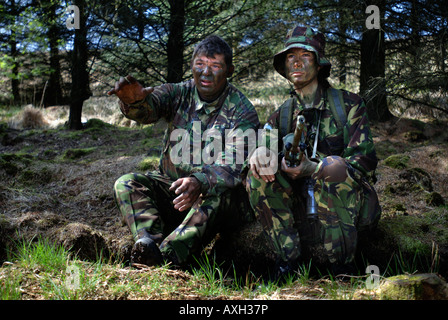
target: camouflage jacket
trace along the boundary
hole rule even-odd
[[[304,115],[308,126],[308,132],[317,127],[319,116],[321,117],[319,129],[316,158],[320,159],[332,155],[339,156],[345,159],[345,161],[358,170],[366,177],[371,178],[378,163],[368,120],[366,106],[363,100],[356,94],[343,90],[343,98],[346,110],[347,120],[346,124],[341,128],[338,127],[336,120],[328,106],[326,91],[319,85],[312,108],[305,109],[298,100],[293,113],[291,133],[296,126],[296,120],[298,115]],[[264,129],[278,129],[280,124],[280,107],[269,117]],[[319,175],[322,162],[321,161],[313,175],[315,179],[324,178]],[[311,155],[311,147],[314,143],[312,136],[309,141],[308,155]],[[278,150],[282,150],[282,137],[278,137],[279,145]]]
[[[246,139],[239,134],[249,129],[256,130],[259,126],[259,119],[254,107],[246,97],[229,82],[220,97],[211,103],[207,103],[201,100],[193,80],[177,84],[164,84],[156,87],[153,93],[147,96],[143,102],[130,106],[129,112],[124,116],[143,124],[153,123],[163,118],[168,124],[162,144],[163,148],[159,165],[159,170],[174,180],[183,177],[193,175],[201,182],[203,195],[215,195],[220,194],[228,188],[232,188],[241,183],[240,172],[242,164],[237,161],[237,157],[231,157],[237,152],[243,152],[244,160],[247,156]]]

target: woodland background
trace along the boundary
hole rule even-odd
[[[424,273],[448,277],[448,7],[445,0],[416,1],[357,0],[317,1],[257,0],[74,1],[3,0],[0,5],[0,299],[422,299],[421,292],[430,292],[423,298],[448,299],[448,285],[444,282],[437,289],[432,284],[427,291],[420,289],[419,298],[399,291],[392,295],[366,290],[366,265],[378,265],[383,282],[393,275]],[[128,265],[133,240],[127,227],[122,224],[111,192],[117,178],[129,172],[144,172],[157,168],[164,123],[139,126],[123,117],[115,97],[106,94],[120,76],[132,74],[147,87],[191,78],[190,61],[194,46],[209,34],[219,34],[233,47],[236,71],[230,80],[238,86],[255,106],[262,122],[290,95],[287,81],[273,71],[272,56],[283,47],[286,32],[297,24],[308,25],[323,32],[327,40],[326,54],[333,64],[330,84],[358,93],[366,100],[379,163],[375,185],[383,212],[377,230],[360,238],[357,268],[360,275],[341,281],[311,262],[301,267],[301,273],[282,287],[268,285],[259,289],[260,275],[268,271],[273,262],[260,226],[255,222],[236,231],[230,238],[217,238],[198,258],[199,268],[192,266],[190,273],[167,268],[131,269]],[[81,270],[80,289],[72,290],[65,284],[70,275],[64,271],[74,264]],[[366,29],[366,20],[372,15],[365,10],[370,4],[380,9],[380,29]],[[80,29],[67,29],[66,20],[72,21],[65,8],[75,4],[80,10]]]
[[[420,114],[434,117],[448,114],[447,96],[448,80],[447,66],[448,20],[448,8],[443,0],[416,1],[354,0],[321,1],[205,0],[165,0],[161,1],[125,0],[104,1],[9,0],[0,5],[0,62],[1,78],[0,101],[4,104],[46,106],[71,104],[68,126],[73,129],[81,129],[82,103],[92,95],[104,95],[120,76],[132,74],[146,84],[151,86],[167,82],[178,82],[191,77],[189,64],[194,46],[207,35],[218,34],[231,44],[234,51],[236,70],[231,81],[247,90],[249,96],[277,94],[287,94],[284,88],[271,84],[268,76],[272,74],[272,57],[282,47],[287,30],[297,24],[309,25],[325,33],[327,40],[326,54],[332,62],[332,84],[361,94],[368,102],[370,120],[375,121],[388,121],[393,114],[400,115],[411,107]],[[365,11],[368,5],[376,5],[380,13],[380,29],[367,29],[365,21],[371,15]],[[66,23],[70,16],[65,9],[70,5],[77,5],[80,15],[80,29],[68,29]]]

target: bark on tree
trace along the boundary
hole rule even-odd
[[[68,124],[69,129],[77,130],[82,129],[81,117],[83,104],[92,94],[89,87],[89,74],[87,69],[88,53],[87,37],[86,14],[86,4],[85,0],[77,0],[73,2],[79,9],[80,17],[80,28],[75,30],[75,36],[72,60],[72,79],[70,99],[70,110]]]
[[[176,83],[182,81],[183,73],[183,63],[184,41],[183,37],[185,22],[185,0],[170,0],[170,19],[169,36],[167,46],[167,56],[168,64],[167,83]]]
[[[11,55],[14,60],[14,65],[12,69],[12,72],[13,76],[11,79],[11,85],[13,97],[13,100],[14,104],[20,104],[20,100],[19,79],[18,80],[19,69],[17,60],[16,60],[18,56],[17,46],[17,42],[15,39],[15,32],[13,31],[11,35],[10,46],[11,51]]]
[[[58,46],[59,34],[59,28],[56,22],[56,15],[57,3],[52,3],[50,4],[48,17],[51,24],[49,27],[47,35],[49,40],[50,54],[50,65],[51,71],[49,79],[48,87],[45,93],[46,94],[45,101],[45,105],[55,105],[62,104],[61,72],[59,57],[59,50]]]
[[[385,35],[383,30],[374,28],[372,29],[366,29],[363,34],[361,44],[360,92],[366,101],[369,118],[372,122],[380,122],[390,120],[393,116],[388,109],[385,79]],[[385,0],[373,1],[380,10],[380,14],[384,16],[385,6]]]
[[[16,33],[14,29],[12,29],[10,39],[10,50],[11,56],[14,61],[14,65],[12,69],[11,87],[13,96],[13,100],[14,104],[20,104],[20,100],[19,79],[18,80],[19,69],[17,60],[18,54],[17,46]],[[16,1],[12,0],[10,9],[12,16],[18,16],[20,9],[16,5]]]

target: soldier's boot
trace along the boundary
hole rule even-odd
[[[298,267],[299,267],[299,259],[297,259],[293,261],[289,261],[287,262],[280,259],[278,259],[274,267],[273,273],[274,273],[270,280],[279,284],[280,285],[285,283],[289,280],[293,280],[292,279],[300,274]]]
[[[162,250],[162,256],[164,260],[165,263],[168,264],[171,269],[178,269],[182,267],[182,266],[179,262],[178,258],[175,252],[173,251],[168,251],[164,250],[163,252]]]
[[[156,243],[151,238],[147,237],[142,237],[136,241],[131,252],[131,265],[140,264],[151,266],[162,265],[163,261],[162,255]]]

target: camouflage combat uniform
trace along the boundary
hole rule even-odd
[[[243,132],[249,129],[256,130],[259,125],[257,113],[246,97],[229,82],[220,97],[210,104],[200,99],[193,80],[177,84],[166,84],[159,86],[141,104],[133,105],[126,116],[141,123],[153,123],[163,118],[168,124],[163,143],[163,148],[159,165],[159,172],[150,172],[145,175],[136,173],[127,174],[117,180],[114,187],[116,200],[121,212],[135,239],[148,235],[158,244],[163,255],[172,259],[181,265],[186,263],[191,254],[200,250],[216,233],[225,224],[238,223],[234,216],[238,211],[236,207],[244,205],[244,201],[236,200],[244,194],[240,174],[242,163],[238,163],[236,156],[231,164],[226,158],[226,152],[233,152],[237,149],[246,151],[244,138],[237,135],[231,144],[227,138],[240,128]],[[173,192],[168,190],[172,182],[179,178],[193,176],[201,182],[201,196],[189,211],[181,212],[174,209],[172,201],[176,196]],[[187,162],[172,161],[173,149],[179,142],[170,135],[177,129],[184,130],[189,137],[190,147]],[[215,129],[222,138],[222,153],[213,154],[214,159],[205,161],[202,151],[213,139],[204,139],[205,131]],[[194,145],[199,136],[199,145]]]
[[[243,179],[246,174],[245,184],[250,198],[250,202],[268,237],[278,258],[280,273],[288,272],[299,259],[305,256],[321,262],[331,262],[333,266],[347,264],[353,260],[357,244],[357,234],[360,229],[374,227],[380,217],[380,209],[376,193],[371,184],[377,164],[377,159],[369,126],[365,104],[359,96],[346,91],[341,91],[331,88],[326,80],[330,73],[331,63],[325,56],[325,36],[309,27],[296,26],[287,33],[284,49],[274,55],[273,64],[276,71],[289,81],[285,63],[289,49],[296,48],[313,52],[320,69],[317,77],[319,84],[312,106],[303,107],[296,97],[289,129],[285,124],[284,109],[288,104],[284,104],[271,115],[265,126],[266,136],[279,142],[278,150],[282,150],[283,137],[295,131],[297,115],[304,115],[307,122],[308,146],[313,146],[317,131],[317,151],[316,158],[319,162],[311,178],[293,180],[280,170],[280,159],[275,181],[267,183],[254,177],[251,171],[243,170]],[[308,218],[306,212],[306,180],[313,182],[315,186],[309,188],[314,195],[317,206],[317,219]],[[333,93],[337,93],[340,108],[334,109]],[[341,122],[341,111],[343,112],[346,122]],[[308,157],[313,154],[308,147]]]
[[[318,208],[318,222],[314,223],[306,217],[304,179],[299,179],[294,181],[281,171],[280,166],[275,176],[275,181],[266,183],[261,179],[256,179],[249,170],[247,177],[246,188],[250,196],[250,202],[273,246],[274,250],[283,261],[295,261],[301,256],[303,248],[320,242],[326,259],[331,263],[346,264],[353,260],[357,243],[357,233],[359,229],[374,226],[379,219],[380,211],[376,194],[371,184],[373,173],[378,163],[368,122],[365,103],[360,97],[347,91],[342,91],[347,117],[346,124],[340,128],[328,106],[327,91],[319,85],[313,107],[305,110],[299,102],[295,104],[291,133],[295,128],[298,115],[305,115],[309,133],[316,127],[321,116],[317,147],[317,156],[319,163],[312,177],[315,181],[314,193]],[[280,129],[280,110],[283,106],[274,112],[268,120],[265,129]],[[279,150],[282,150],[282,136],[278,136]],[[308,146],[313,146],[315,140],[311,137]],[[277,138],[271,132],[271,140]],[[307,155],[311,155],[310,149]]]

